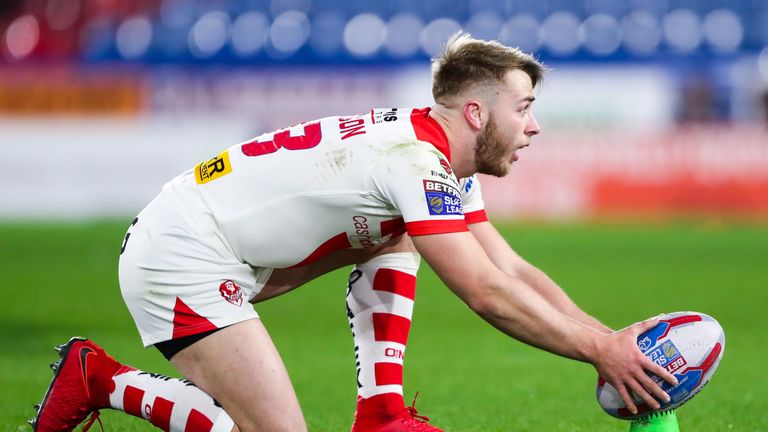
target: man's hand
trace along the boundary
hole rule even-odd
[[[652,395],[658,399],[668,402],[670,397],[647,375],[646,371],[653,373],[673,385],[677,385],[677,379],[665,369],[648,358],[637,347],[636,340],[639,335],[657,325],[659,321],[656,317],[633,325],[617,332],[600,337],[594,358],[590,360],[600,376],[614,387],[622,398],[626,406],[634,415],[638,412],[630,392],[632,391],[654,409],[660,409],[660,404]]]
[[[660,400],[668,400],[668,396],[644,371],[648,371],[672,383],[676,381],[670,373],[644,356],[636,344],[637,336],[657,325],[658,319],[642,322],[615,333],[604,333],[559,311],[547,300],[522,280],[504,272],[493,263],[473,235],[465,232],[459,232],[412,237],[413,242],[417,250],[449,288],[475,312],[499,330],[521,341],[562,356],[593,364],[601,376],[616,388],[630,411],[636,413],[636,408],[629,392],[633,391],[652,407],[658,408],[659,404],[650,394],[657,395]]]

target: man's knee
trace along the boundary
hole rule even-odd
[[[219,403],[242,432],[259,431],[305,431],[306,427],[301,410],[283,363],[266,330],[260,320],[247,320],[230,326],[210,335],[181,351],[171,359],[175,367],[186,377]],[[246,369],[238,365],[250,365]]]

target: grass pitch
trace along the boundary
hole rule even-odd
[[[703,392],[677,412],[682,431],[768,431],[768,379],[766,375],[768,320],[768,227],[753,225],[678,223],[673,224],[549,225],[509,224],[502,230],[519,253],[552,275],[585,310],[617,329],[662,312],[693,310],[709,313],[720,321],[726,332],[726,354],[715,377]],[[117,256],[128,221],[72,224],[0,224],[0,269],[3,297],[0,307],[0,431],[30,431],[26,423],[52,376],[47,365],[57,357],[51,348],[76,334],[92,338],[123,362],[145,370],[175,375],[173,370],[155,349],[144,350],[118,291],[117,280]],[[595,373],[589,365],[558,358],[508,338],[481,321],[444,287],[425,265],[420,272],[413,326],[407,354],[405,388],[407,402],[419,390],[418,409],[447,431],[628,431],[628,423],[610,418],[601,411],[594,398]],[[257,307],[287,365],[311,431],[349,431],[355,402],[354,356],[344,308],[346,270],[325,277],[294,292]],[[153,431],[148,423],[108,410],[102,415],[108,431]]]

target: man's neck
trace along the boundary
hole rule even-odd
[[[461,114],[451,108],[438,103],[432,106],[429,116],[435,120],[443,130],[447,137],[450,149],[451,159],[451,166],[455,174],[459,178],[464,178],[475,174],[474,154],[474,137],[466,128],[463,124]]]

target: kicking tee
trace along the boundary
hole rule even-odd
[[[469,224],[487,220],[477,177],[458,180],[451,169],[449,147],[445,134],[437,122],[429,116],[430,109],[393,108],[373,110],[363,115],[344,117],[329,117],[264,134],[254,139],[231,147],[181,176],[191,176],[222,234],[240,261],[255,267],[284,268],[308,264],[331,252],[342,249],[373,247],[405,232],[412,236],[466,231]]]

